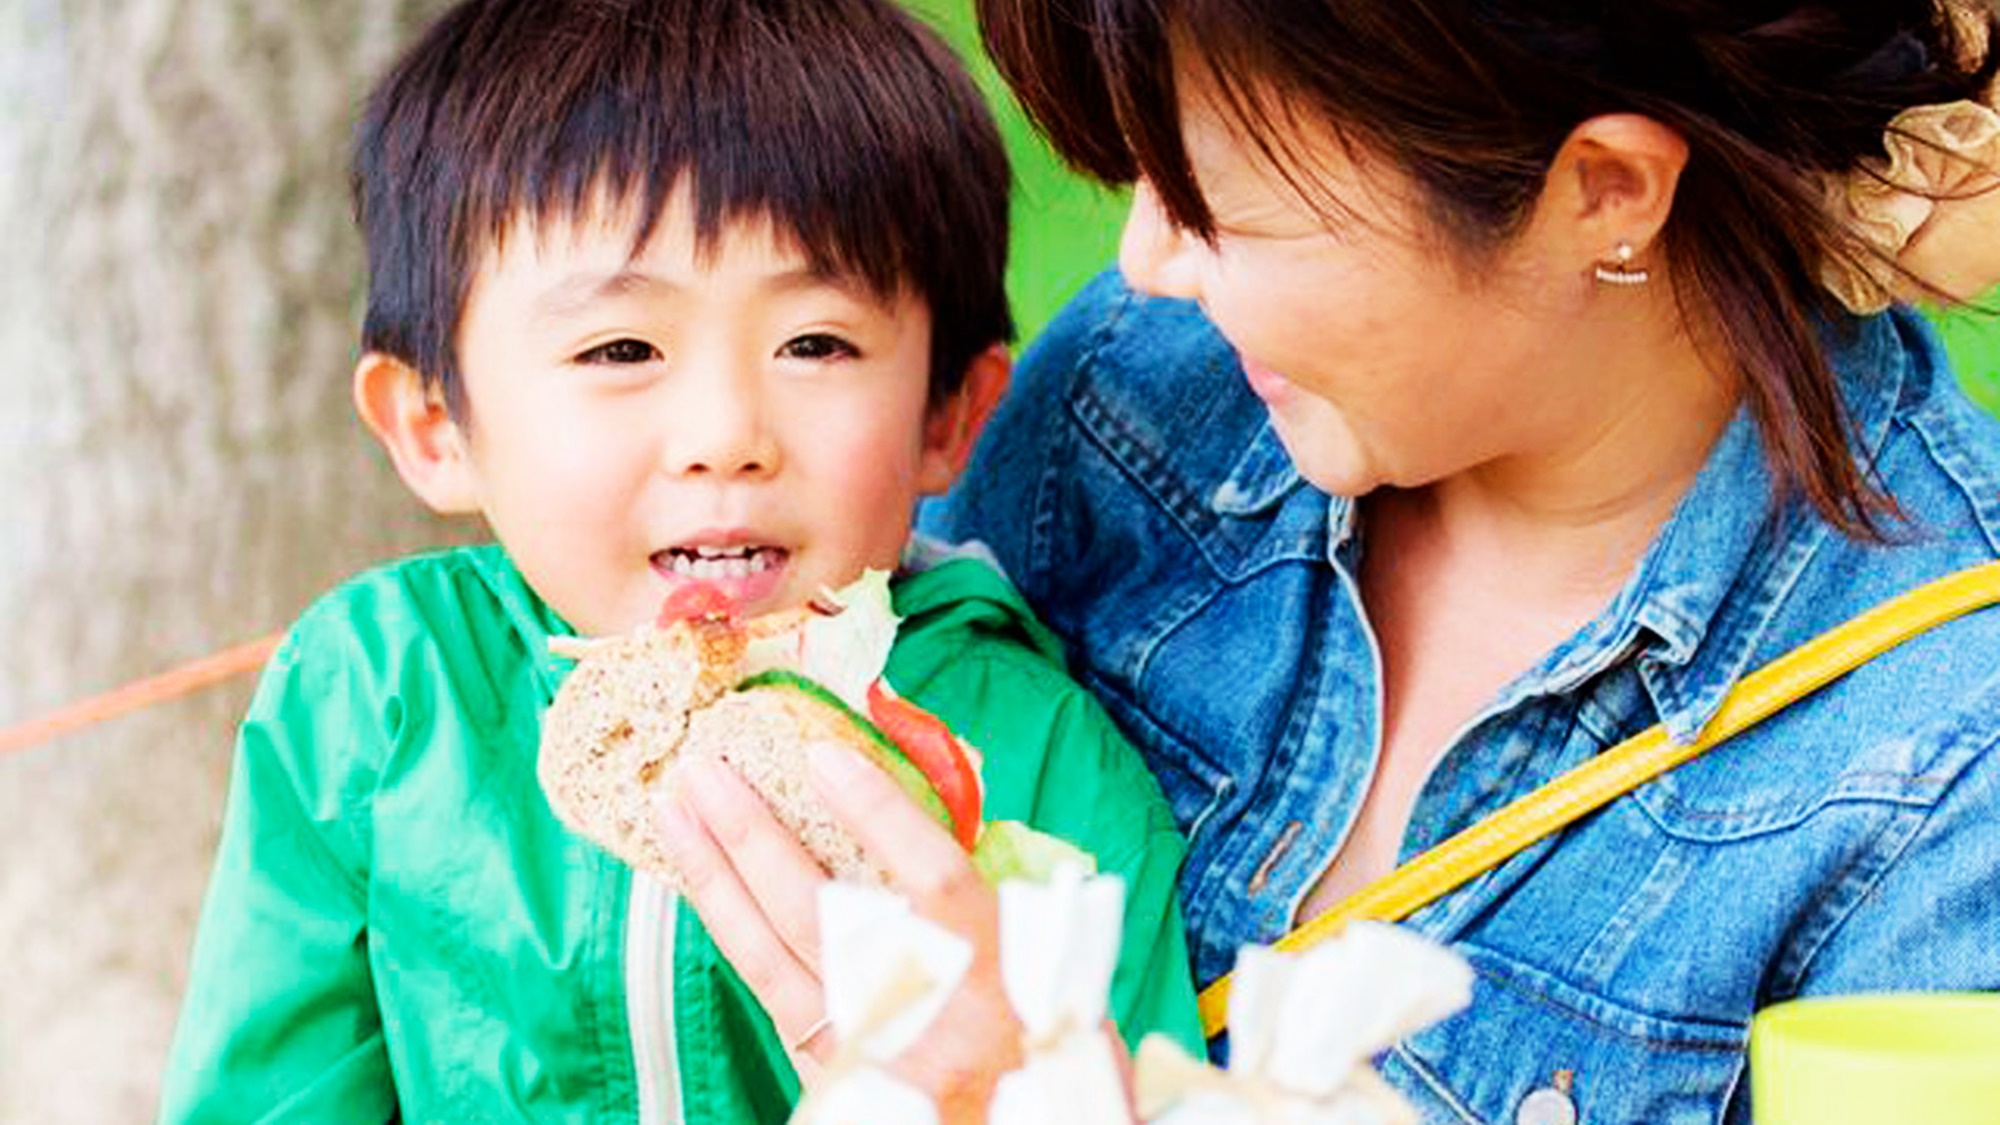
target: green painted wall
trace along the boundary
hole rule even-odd
[[[908,8],[932,22],[961,53],[994,106],[1015,172],[1014,227],[1008,284],[1020,332],[1018,342],[1024,345],[1075,290],[1113,262],[1126,197],[1085,182],[1060,163],[1033,129],[980,48],[970,0],[904,0]]]
[[[1981,303],[1984,308],[1970,308],[1931,316],[1939,326],[1966,392],[1989,411],[2000,416],[2000,291],[1994,291]]]

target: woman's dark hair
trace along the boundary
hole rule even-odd
[[[670,195],[684,179],[692,193],[697,243],[706,253],[735,220],[765,218],[796,239],[811,269],[859,280],[885,299],[906,291],[926,301],[933,317],[930,397],[937,402],[957,389],[973,356],[1014,333],[1004,287],[1010,170],[986,103],[946,45],[889,0],[466,0],[443,15],[376,86],[357,129],[351,186],[370,261],[363,346],[408,362],[463,415],[455,339],[474,274],[484,254],[519,218],[568,219],[601,202],[635,205],[634,254],[643,247]]]
[[[1182,146],[1174,60],[1196,67],[1257,145],[1282,156],[1286,118],[1320,122],[1349,142],[1388,156],[1420,186],[1431,220],[1468,259],[1501,246],[1531,211],[1554,156],[1576,125],[1601,113],[1640,113],[1678,130],[1691,150],[1662,240],[1684,312],[1729,351],[1784,495],[1800,495],[1847,533],[1878,538],[1882,516],[1895,510],[1850,451],[1847,417],[1816,326],[1844,324],[1845,313],[1817,282],[1820,265],[1866,254],[1824,209],[1824,177],[1858,173],[1865,158],[1884,156],[1884,129],[1903,108],[1981,96],[1996,70],[1987,46],[1996,25],[1991,0],[978,0],[986,45],[1032,115],[1071,164],[1106,182],[1150,181],[1171,221],[1207,239],[1214,227]]]

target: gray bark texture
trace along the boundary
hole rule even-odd
[[[0,727],[102,689],[284,626],[317,593],[360,567],[414,548],[480,534],[433,520],[405,493],[352,414],[348,394],[363,268],[346,201],[345,167],[352,116],[369,81],[439,3],[434,0],[0,0],[0,448]],[[248,697],[248,679],[0,759],[0,1121],[107,1123],[150,1119],[218,822],[235,724]]]

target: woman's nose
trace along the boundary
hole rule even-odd
[[[1133,188],[1130,209],[1120,240],[1119,265],[1129,285],[1141,291],[1158,296],[1193,299],[1199,296],[1194,240],[1169,220],[1154,189],[1143,179]]]
[[[666,407],[669,438],[664,444],[664,469],[677,476],[719,479],[750,478],[773,475],[780,467],[781,453],[754,378],[742,373],[714,373],[694,381]]]

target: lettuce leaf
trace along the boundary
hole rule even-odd
[[[745,658],[744,675],[749,676],[772,670],[791,671],[820,684],[858,714],[868,714],[867,689],[883,672],[901,620],[893,611],[888,571],[869,569],[851,584],[826,594],[843,608],[836,614],[811,618],[795,632],[752,642]]]
[[[1088,873],[1094,873],[1096,866],[1094,857],[1066,841],[1036,830],[1019,821],[994,821],[986,823],[971,856],[973,866],[988,884],[997,886],[1004,879],[1021,879],[1033,882],[1046,882],[1062,863],[1080,865]]]

